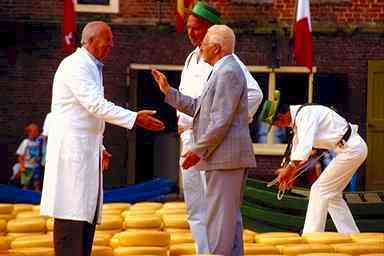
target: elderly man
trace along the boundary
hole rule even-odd
[[[130,129],[135,125],[152,130],[160,130],[164,128],[164,124],[153,117],[154,111],[143,110],[136,113],[118,106],[105,99],[102,78],[103,63],[113,45],[113,37],[110,27],[104,22],[96,21],[87,24],[82,33],[82,47],[61,62],[55,75],[53,83],[52,101],[50,119],[49,138],[47,148],[46,170],[44,180],[41,204],[41,215],[54,217],[54,247],[56,256],[90,256],[91,252],[96,222],[100,223],[103,198],[102,174],[101,169],[103,146],[102,142],[105,122],[107,122]]]
[[[351,213],[347,205],[342,196],[343,191],[346,187],[359,166],[363,163],[367,156],[367,145],[357,132],[357,126],[351,124],[344,118],[328,107],[314,104],[289,106],[284,104],[278,104],[278,99],[276,102],[266,101],[261,112],[262,115],[260,119],[270,124],[283,128],[289,127],[293,129],[293,137],[291,145],[292,149],[289,155],[289,161],[287,165],[281,169],[277,170],[280,189],[284,190],[292,186],[294,178],[300,170],[300,166],[306,162],[311,154],[312,148],[317,148],[331,150],[335,150],[336,156],[329,164],[320,175],[316,181],[312,184],[310,194],[303,233],[322,232],[325,230],[327,215],[329,213],[339,233],[349,234],[359,232]]]
[[[196,99],[185,95],[170,87],[164,75],[157,70],[153,70],[153,75],[165,97],[166,102],[179,110],[193,117],[193,142],[184,155],[182,165],[184,172],[188,172],[190,167],[205,171],[205,179],[207,186],[205,194],[206,208],[203,219],[206,224],[209,253],[227,256],[234,255],[232,251],[234,244],[237,222],[236,218],[240,209],[243,182],[245,177],[245,168],[256,167],[248,126],[249,117],[248,113],[247,84],[243,70],[233,55],[235,40],[235,36],[232,30],[224,25],[215,25],[209,28],[201,46],[202,56],[207,63],[213,66],[212,72],[208,77],[201,96]]]
[[[192,14],[188,17],[187,24],[187,32],[191,43],[195,48],[187,57],[182,73],[179,89],[183,94],[196,98],[201,95],[203,90],[208,76],[212,70],[212,66],[205,62],[201,56],[201,44],[210,26],[220,23],[220,12],[200,1],[195,4],[192,10]],[[197,247],[197,253],[204,253],[208,252],[208,246],[206,232],[206,227],[203,216],[206,206],[203,200],[205,191],[205,183],[204,170],[196,169],[196,167],[191,167],[188,172],[182,172],[183,189],[185,202],[187,207],[188,219],[191,231]],[[245,76],[248,89],[248,102],[249,120],[251,121],[261,102],[263,97],[262,92],[255,80],[244,65],[235,54],[232,55],[239,64]],[[192,117],[179,112],[179,119],[178,123],[182,145],[182,154],[187,151],[192,144]],[[238,255],[242,255],[242,233],[240,233],[242,226],[240,211],[237,218],[238,222],[238,231],[236,234],[236,241],[233,254]]]

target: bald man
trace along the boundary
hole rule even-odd
[[[45,175],[41,203],[41,215],[54,218],[54,247],[56,256],[90,256],[92,248],[96,222],[100,224],[103,199],[102,170],[103,157],[108,156],[103,145],[103,133],[106,122],[130,129],[136,125],[151,130],[160,130],[164,129],[164,124],[152,116],[155,112],[147,110],[136,112],[117,106],[104,98],[104,89],[102,81],[103,62],[113,46],[113,35],[109,26],[105,22],[96,21],[87,24],[82,33],[82,47],[61,62],[54,77],[50,121],[49,138],[47,148]]]
[[[241,66],[233,55],[235,43],[235,36],[233,30],[224,25],[214,25],[208,29],[207,33],[201,45],[202,58],[209,64],[213,66],[211,73],[208,77],[202,94],[197,98],[190,97],[170,87],[165,76],[161,72],[154,70],[153,75],[165,97],[165,102],[193,118],[193,142],[184,155],[182,166],[184,174],[190,172],[190,167],[205,171],[204,179],[207,185],[204,195],[205,209],[202,220],[206,225],[206,233],[208,248],[206,253],[225,256],[243,256],[243,250],[238,250],[234,254],[234,245],[239,228],[242,234],[242,226],[238,228],[237,220],[240,208],[243,184],[246,174],[245,169],[256,166],[248,125],[248,117],[247,81]]]

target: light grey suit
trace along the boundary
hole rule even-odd
[[[181,111],[193,117],[193,144],[190,150],[202,158],[196,166],[197,169],[206,171],[207,187],[206,195],[207,221],[207,231],[210,253],[221,254],[227,256],[232,255],[232,250],[235,237],[236,225],[236,215],[239,211],[245,168],[256,166],[248,125],[248,107],[246,79],[241,68],[232,55],[228,55],[215,64],[214,68],[200,97],[196,99],[186,96],[171,87],[164,101]]]

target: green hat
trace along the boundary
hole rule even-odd
[[[214,8],[207,5],[201,1],[198,1],[194,6],[192,10],[192,13],[197,16],[207,21],[212,24],[219,24],[221,23],[220,16],[221,15],[220,12],[215,9]]]
[[[258,119],[258,121],[264,122],[270,125],[272,125],[275,119],[278,106],[280,102],[280,91],[276,90],[275,89],[274,95],[274,99],[273,101],[269,100],[266,100],[263,105],[260,113]]]

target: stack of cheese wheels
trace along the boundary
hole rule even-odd
[[[34,205],[30,204],[14,204],[13,214],[14,213],[16,215],[21,212],[28,211],[33,211],[33,209]]]
[[[196,252],[196,247],[194,243],[184,243],[182,244],[174,244],[170,246],[169,252],[169,256],[178,256],[188,254],[195,254]]]
[[[8,231],[7,237],[8,237],[13,240],[14,238],[23,236],[28,235],[37,235],[42,234],[46,232],[46,219],[42,217],[30,217],[28,218],[18,218],[8,221],[7,226],[7,233]]]
[[[355,242],[362,243],[372,243],[383,244],[384,246],[384,233],[355,233],[350,235],[351,239]]]
[[[111,247],[107,246],[103,246],[93,245],[92,250],[91,256],[113,256],[113,249]]]
[[[124,216],[124,221],[123,228],[128,231],[141,230],[143,229],[148,230],[162,230],[162,222],[161,217],[156,214],[156,211],[162,207],[162,203],[152,202],[144,202],[142,203],[136,203],[130,207],[129,211],[124,211],[122,215]]]
[[[244,229],[243,232],[243,242],[246,243],[254,243],[255,241],[256,232],[253,231],[248,229]]]
[[[294,256],[299,254],[312,253],[331,253],[335,252],[334,248],[330,245],[322,244],[297,244],[299,245],[293,244],[290,244],[286,245],[282,245],[278,246],[280,253],[286,256]]]
[[[11,204],[0,204],[0,219],[3,219],[7,221],[14,218],[14,216],[13,212],[14,206]]]
[[[296,244],[305,243],[306,241],[296,233],[284,232],[270,232],[268,233],[261,233],[256,235],[255,238],[256,243],[266,244],[267,245],[275,245]]]
[[[53,235],[43,234],[41,235],[34,235],[30,236],[28,235],[20,237],[16,237],[11,243],[11,248],[13,249],[26,248],[53,248]]]
[[[272,245],[259,244],[255,243],[245,243],[244,246],[244,254],[247,255],[251,255],[270,254],[279,254],[279,250],[276,246]]]
[[[361,254],[374,253],[384,253],[384,244],[373,244],[354,243],[350,244],[337,244],[331,245],[335,248],[335,252],[342,253],[351,254],[349,255],[357,256]]]
[[[114,255],[120,256],[131,255],[159,255],[163,256],[167,255],[168,247],[170,243],[170,235],[166,232],[154,230],[140,230],[138,231],[125,231],[114,235],[111,240],[111,247],[114,248]]]
[[[309,243],[334,244],[338,244],[351,243],[352,241],[351,237],[350,236],[334,232],[315,232],[313,233],[307,233],[302,235],[303,238]]]

